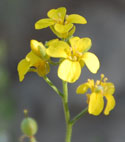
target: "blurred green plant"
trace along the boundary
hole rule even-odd
[[[15,113],[15,103],[13,98],[11,94],[11,90],[10,86],[11,82],[9,72],[6,66],[7,58],[7,46],[5,41],[4,40],[0,40],[0,141],[6,142],[7,140],[7,130]]]

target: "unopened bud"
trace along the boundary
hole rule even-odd
[[[29,117],[27,117],[22,121],[21,125],[21,129],[24,134],[28,136],[34,136],[36,133],[38,129],[37,123],[36,122],[33,118]]]
[[[39,42],[36,40],[31,40],[30,44],[31,48],[31,49],[33,52],[35,54],[43,59],[47,60],[48,59],[49,59],[48,55],[46,53],[46,49],[44,45],[40,42]]]

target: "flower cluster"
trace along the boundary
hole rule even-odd
[[[42,43],[35,40],[31,40],[31,50],[27,55],[25,59],[21,60],[18,66],[19,78],[21,82],[24,78],[25,74],[30,71],[34,71],[38,73],[40,76],[44,76],[48,74],[50,69],[49,68],[49,61],[52,60],[48,57],[61,58],[58,70],[58,74],[59,78],[70,83],[72,83],[76,81],[80,77],[81,71],[85,64],[92,73],[96,73],[99,68],[100,64],[98,59],[95,54],[87,51],[92,47],[91,39],[86,37],[85,38],[73,37],[73,32],[75,27],[72,23],[82,24],[86,24],[87,22],[85,18],[77,14],[74,14],[66,15],[66,8],[62,7],[61,8],[55,9],[50,10],[47,14],[49,18],[42,19],[38,20],[35,24],[35,29],[42,29],[48,27],[59,37],[65,39],[63,40],[55,39],[48,42],[44,45]],[[67,39],[68,41],[65,40]]]
[[[35,23],[35,29],[38,30],[49,27],[52,31],[58,38],[57,39],[53,39],[49,41],[46,41],[45,44],[36,40],[31,40],[30,43],[31,51],[27,54],[25,58],[20,61],[17,68],[18,69],[19,79],[22,82],[25,76],[28,72],[35,72],[41,77],[45,77],[50,71],[50,64],[54,64],[59,65],[57,73],[59,78],[64,81],[66,82],[73,83],[78,80],[81,74],[82,70],[82,68],[86,65],[89,71],[95,74],[98,70],[100,66],[100,63],[98,57],[93,53],[89,52],[90,49],[92,45],[92,42],[90,38],[86,37],[81,38],[76,36],[73,36],[74,33],[76,28],[74,24],[86,24],[87,22],[85,18],[77,14],[73,14],[67,15],[66,12],[66,8],[62,7],[55,9],[51,9],[47,14],[48,18],[41,19],[39,20]],[[94,83],[94,80],[89,80],[85,83],[81,85],[77,88],[77,93],[80,94],[85,94],[90,87],[91,93],[92,94],[87,94],[89,107],[88,108],[89,113],[95,115],[99,115],[101,112],[104,106],[104,102],[103,98],[104,96],[107,100],[107,104],[104,113],[106,115],[108,115],[110,111],[114,108],[115,104],[115,101],[113,96],[112,95],[114,92],[115,88],[113,84],[111,83],[106,82],[104,77],[101,77],[101,80]],[[59,61],[56,63],[52,61],[52,58],[59,58]]]

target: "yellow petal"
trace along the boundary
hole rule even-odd
[[[66,8],[65,7],[61,7],[57,9],[57,13],[58,17],[62,19],[63,22],[66,14]]]
[[[88,85],[92,92],[93,92],[93,90],[95,87],[95,83],[93,79],[88,79]]]
[[[81,67],[79,63],[80,62],[74,62],[67,59],[63,61],[59,66],[58,71],[58,75],[60,79],[61,77],[61,79],[70,83],[72,83],[76,81],[80,76],[81,72]]]
[[[75,49],[80,52],[84,52],[88,51],[91,47],[92,46],[91,39],[89,38],[81,38],[81,39],[78,37],[74,37],[70,39],[70,43],[73,49]]]
[[[77,87],[76,93],[79,94],[83,94],[87,92],[89,87],[88,84],[89,83],[83,83],[85,84],[81,84],[81,85]]]
[[[30,67],[30,66],[29,62],[25,59],[22,59],[18,64],[17,68],[19,76],[20,83],[21,82],[22,82],[26,73],[27,73]]]
[[[48,60],[49,58],[49,56],[47,55],[45,46],[40,42],[39,42],[36,40],[31,40],[30,44],[32,52],[44,60]]]
[[[89,103],[89,108],[88,109],[89,113],[97,116],[98,115],[102,112],[104,105],[104,103],[103,96],[100,94],[93,93],[91,94],[89,100],[90,98]]]
[[[105,95],[105,96],[107,100],[106,109],[105,107],[104,114],[107,115],[108,115],[113,108],[114,108],[116,103],[115,104],[115,100],[113,96],[111,95],[107,95],[109,94]]]
[[[88,69],[93,73],[97,73],[98,69],[99,69],[100,65],[99,61],[96,55],[90,52],[85,52],[87,53],[84,53],[82,60],[84,61]]]
[[[31,51],[27,54],[26,59],[30,64],[30,68],[31,66],[35,66],[33,65],[40,61],[43,60],[38,56],[37,56]]]
[[[77,14],[72,14],[67,16],[66,17],[66,21],[69,23],[84,24],[88,23],[87,22],[85,18]]]
[[[68,36],[67,36],[63,38],[67,38],[73,35],[76,29],[76,27],[74,25],[71,30],[68,32]]]
[[[78,45],[78,41],[81,39],[78,37],[73,37],[69,40],[72,48],[76,49]]]
[[[31,49],[33,53],[40,57],[45,58],[46,56],[46,49],[42,43],[37,41],[38,40],[31,40],[30,43]]]
[[[46,28],[54,24],[55,23],[52,19],[46,18],[47,19],[42,19],[38,20],[35,24],[35,29],[39,30],[40,29]]]
[[[36,69],[36,71],[38,74],[38,75],[42,77],[48,74],[50,70],[49,64],[45,61],[39,61],[41,62],[37,62],[35,65]]]
[[[69,45],[65,42],[61,41],[56,41],[58,42],[53,42],[51,46],[51,43],[49,47],[46,51],[49,56],[58,58],[61,57],[66,58],[68,56],[67,53],[68,51],[69,53],[70,49]]]
[[[77,50],[80,52],[85,52],[89,50],[91,48],[92,44],[91,39],[89,38],[81,38],[78,42],[78,46]]]
[[[70,24],[63,25],[61,24],[55,24],[54,28],[55,28],[56,31],[60,33],[64,33],[69,32],[69,29],[70,31],[73,26],[74,25],[70,23]]]
[[[92,94],[86,94],[87,99],[86,102],[88,105],[90,100],[90,95]]]
[[[52,9],[48,11],[47,16],[50,18],[55,20],[59,18],[57,12],[57,10],[56,9]]]
[[[63,35],[64,34],[59,33],[55,30],[54,26],[50,26],[50,28],[55,35],[60,38],[64,38]]]
[[[103,81],[101,85],[103,86],[104,90],[104,95],[109,94],[111,95],[114,94],[115,90],[115,87],[113,83],[108,82],[104,82],[103,84]]]
[[[79,62],[81,66],[82,69],[84,66],[84,61],[83,60],[79,60]]]
[[[63,22],[66,14],[66,8],[62,7],[61,7],[57,9],[51,9],[50,12],[49,10],[47,14],[49,18],[53,18],[51,19],[56,20],[62,22]]]
[[[54,45],[57,41],[58,43],[59,39],[53,39],[49,41],[47,41],[45,45],[48,47],[51,45]]]
[[[60,33],[55,30],[54,26],[50,26],[50,28],[55,35],[60,38],[65,38],[63,39],[68,38],[74,34],[76,28],[75,27],[74,25],[73,28],[68,32],[64,33]]]
[[[38,56],[42,56],[40,54],[39,47],[40,47],[42,43],[39,42],[35,40],[31,40],[30,43],[30,45],[32,52]],[[42,46],[43,46],[43,45],[42,44]]]

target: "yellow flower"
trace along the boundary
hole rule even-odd
[[[105,115],[109,115],[110,111],[114,108],[116,103],[115,104],[115,100],[113,96],[113,95],[115,91],[115,87],[113,83],[109,82],[106,82],[107,78],[104,78],[104,77],[103,73],[101,76],[101,80],[97,80],[95,83],[94,80],[90,80],[89,78],[88,82],[85,83],[80,85],[77,89],[76,92],[78,94],[83,94],[87,92],[89,88],[91,90],[91,94],[87,94],[88,100],[87,99],[88,105],[88,111],[89,113],[94,115],[98,115],[103,111],[104,105],[104,100],[103,98],[105,97],[107,101],[107,102],[104,112]]]
[[[48,11],[47,16],[50,18],[46,18],[38,20],[35,24],[35,29],[41,29],[45,28],[50,27],[51,29],[58,37],[65,38],[72,35],[75,31],[75,26],[74,28],[73,23],[78,24],[86,24],[87,22],[85,18],[77,14],[66,15],[66,9],[65,7],[61,7],[56,9],[50,9],[52,10]]]
[[[60,63],[58,70],[58,74],[59,78],[60,78],[65,81],[72,83],[76,81],[80,76],[82,67],[83,67],[85,63],[88,68],[92,73],[96,73],[99,68],[100,64],[98,59],[95,54],[91,53],[92,52],[87,52],[91,47],[91,42],[90,38],[84,38],[74,37],[69,40],[69,43],[71,44],[65,43],[67,42],[56,40],[58,39],[53,40],[48,43],[49,48],[47,48],[47,53],[50,57],[61,58],[64,60]]]
[[[31,51],[27,54],[25,58],[20,61],[17,68],[19,76],[20,83],[22,80],[23,82],[24,77],[27,73],[28,72],[31,70],[32,72],[32,70],[38,73],[38,75],[42,77],[49,73],[50,67],[49,69],[49,65],[47,61],[49,58],[47,54],[46,53],[46,49],[42,43],[35,40],[31,40],[30,44],[31,46]]]

